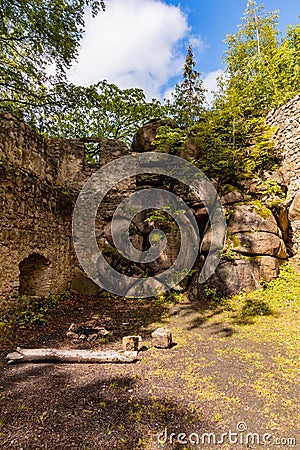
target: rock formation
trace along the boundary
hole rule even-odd
[[[0,117],[0,186],[1,215],[0,236],[0,299],[4,300],[22,295],[45,296],[71,288],[75,292],[96,295],[102,290],[87,277],[79,266],[72,244],[72,213],[78,193],[84,183],[98,168],[115,159],[131,152],[125,145],[115,140],[99,139],[100,157],[98,165],[87,165],[84,161],[84,140],[72,140],[46,139],[39,135],[27,125],[7,113]],[[235,186],[220,187],[219,192],[228,220],[227,239],[220,265],[208,283],[220,293],[228,295],[244,289],[249,290],[259,288],[262,280],[268,281],[277,276],[281,263],[289,257],[300,259],[300,160],[299,156],[300,134],[300,95],[267,118],[269,124],[275,127],[275,144],[282,152],[283,160],[279,172],[265,172],[261,179],[243,180]],[[110,223],[116,207],[124,197],[134,190],[154,186],[162,186],[164,182],[160,177],[141,176],[130,180],[110,193],[99,209],[96,221],[96,236],[99,247],[110,263],[125,273],[139,278],[165,270],[176,258],[180,244],[180,237],[175,227],[165,223],[165,232],[168,238],[168,247],[158,260],[148,264],[131,264],[115,251],[110,230]],[[200,255],[195,267],[196,271],[201,267],[210,245],[210,230],[207,212],[200,198],[187,188],[175,182],[171,186],[172,191],[183,199],[194,213],[202,239]],[[148,237],[155,224],[146,211],[135,217],[131,225],[131,241],[138,250],[146,250],[148,243]],[[160,125],[171,125],[167,122],[158,120],[146,124],[136,135],[133,142],[133,152],[143,152],[155,149],[151,143]],[[270,180],[287,193],[286,201],[267,191]],[[177,289],[186,289],[190,280],[179,285]],[[189,151],[193,152],[193,144],[189,143]]]
[[[300,259],[300,209],[299,211],[300,195],[299,191],[300,185],[300,159],[299,155],[300,143],[300,94],[295,98],[282,107],[271,113],[267,119],[267,123],[275,129],[274,139],[276,148],[281,152],[283,158],[279,172],[282,177],[287,188],[287,192],[286,207],[288,208],[289,232],[287,241],[287,245],[290,249],[292,255],[298,260]]]

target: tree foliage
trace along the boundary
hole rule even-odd
[[[163,114],[163,108],[158,100],[147,101],[143,90],[138,88],[122,89],[104,80],[88,87],[77,86],[67,83],[56,84],[51,93],[51,97],[55,99],[54,105],[49,104],[39,108],[29,108],[26,113],[28,122],[32,123],[42,132],[53,137],[69,138],[84,137],[100,138],[102,137],[119,139],[126,143],[130,143],[135,132],[148,120],[159,117]]]
[[[0,19],[0,105],[1,109],[5,109],[21,114],[23,105],[37,105],[54,102],[45,87],[46,82],[55,82],[64,78],[66,69],[77,55],[78,46],[84,30],[84,14],[86,5],[91,7],[93,15],[97,14],[100,9],[104,9],[105,5],[103,1],[93,0],[1,0]],[[49,66],[55,67],[55,76],[49,77],[46,72]]]
[[[84,31],[84,13],[86,7],[90,7],[94,15],[105,7],[104,1],[94,0],[1,0],[0,19],[0,109],[12,112],[22,117],[46,135],[54,137],[101,137],[118,138],[129,144],[135,131],[148,120],[159,117],[169,117],[179,125],[177,129],[163,127],[160,133],[159,144],[161,150],[176,153],[188,139],[197,149],[197,164],[210,176],[225,181],[243,177],[259,175],[263,170],[275,168],[279,160],[270,139],[272,131],[265,124],[265,117],[270,110],[283,104],[299,93],[300,79],[300,25],[288,27],[286,35],[281,40],[277,28],[278,12],[269,13],[253,0],[249,0],[244,16],[237,32],[227,36],[227,50],[225,54],[225,71],[219,82],[220,89],[213,104],[209,109],[205,109],[205,90],[199,73],[194,69],[196,65],[191,45],[187,50],[182,82],[177,84],[171,99],[163,107],[158,100],[147,101],[143,90],[135,88],[123,90],[105,80],[88,87],[76,86],[67,82],[65,72],[77,55],[79,43]],[[55,75],[48,76],[50,66],[55,68]]]
[[[267,13],[262,5],[257,5],[254,0],[250,0],[239,28],[236,34],[228,35],[226,40],[228,48],[225,54],[226,75],[221,84],[222,91],[218,101],[229,104],[232,111],[235,111],[237,115],[241,114],[253,117],[261,116],[273,108],[279,106],[295,96],[299,91],[299,46],[300,30],[299,26],[289,27],[286,37],[279,41],[278,22],[278,11]]]
[[[160,101],[147,102],[143,90],[134,88],[123,90],[105,80],[89,87],[75,86],[66,80],[66,70],[76,58],[80,40],[84,32],[84,15],[86,7],[90,6],[93,16],[105,8],[105,2],[96,0],[10,0],[2,0],[0,15],[0,109],[17,115],[36,127],[38,131],[52,137],[101,137],[118,138],[128,143],[134,133],[145,121],[162,115]],[[48,76],[50,66],[55,69],[55,75]]]
[[[263,5],[259,5],[253,0],[249,0],[244,16],[236,34],[227,36],[227,44],[228,48],[225,54],[226,71],[224,77],[220,81],[221,90],[215,102],[211,111],[215,119],[219,124],[219,134],[232,148],[233,153],[237,151],[239,158],[234,170],[235,176],[252,176],[260,173],[265,169],[273,169],[279,162],[279,158],[270,139],[272,130],[265,124],[265,118],[269,111],[285,103],[299,93],[299,30],[299,26],[289,28],[285,37],[280,40],[277,28],[278,22],[278,15],[277,11],[269,13],[265,11]]]
[[[194,57],[191,45],[189,44],[183,71],[183,81],[175,86],[174,92],[172,94],[172,100],[167,102],[170,117],[181,127],[187,127],[199,120],[205,109],[205,93],[206,91],[203,86],[203,82],[198,71],[195,70],[196,63]]]
[[[226,66],[224,74],[219,80],[220,90],[211,108],[201,115],[201,119],[183,131],[163,128],[159,139],[161,148],[165,147],[169,151],[176,152],[184,140],[190,140],[197,148],[198,157],[195,163],[211,177],[231,182],[238,178],[258,176],[265,169],[271,170],[278,166],[280,156],[275,150],[271,139],[272,131],[265,123],[265,117],[270,110],[283,104],[294,97],[300,90],[300,78],[299,74],[300,62],[300,26],[289,27],[286,36],[281,40],[277,29],[278,13],[267,13],[262,5],[257,5],[254,0],[250,0],[241,23],[236,34],[229,35],[226,40],[228,48],[225,54],[225,62]],[[190,102],[186,101],[186,107]]]

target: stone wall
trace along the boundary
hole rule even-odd
[[[300,115],[300,95],[299,95],[282,107],[273,112],[268,116],[267,121],[268,125],[275,127],[275,133],[274,138],[276,147],[281,152],[283,159],[280,169],[285,183],[288,188],[287,199],[289,200],[293,199],[298,192],[300,187]]]
[[[84,166],[84,142],[79,140],[46,139],[39,135],[27,125],[7,113],[0,117],[0,198],[1,212],[0,235],[0,299],[26,294],[33,295],[46,295],[60,292],[71,287],[77,293],[99,294],[99,288],[88,279],[80,267],[73,249],[72,236],[72,213],[79,190],[87,179],[98,169],[114,159],[132,152],[123,144],[114,140],[105,139],[97,140],[100,151],[99,165]],[[245,180],[231,192],[223,193],[222,201],[229,214],[229,230],[226,255],[211,281],[222,293],[230,294],[244,288],[248,290],[259,287],[261,278],[268,280],[277,275],[280,264],[287,256],[284,241],[290,254],[300,258],[300,159],[299,155],[300,137],[300,95],[292,101],[269,116],[268,123],[276,128],[275,144],[282,151],[283,159],[280,173],[267,173],[263,180]],[[116,206],[132,191],[148,186],[138,180],[133,179],[111,191],[99,209],[96,224],[96,232],[98,245],[107,255],[107,260],[127,273],[137,268],[136,277],[143,277],[146,272],[151,274],[165,269],[165,264],[173,262],[178,250],[177,235],[170,236],[170,250],[153,266],[136,268],[120,259],[114,252],[110,231],[110,222]],[[275,211],[271,211],[264,217],[266,211],[261,212],[257,202],[265,201],[259,185],[265,179],[275,179],[287,189],[287,201]],[[207,212],[199,200],[187,192],[182,196],[194,213],[203,239],[201,250],[204,257],[209,232]],[[146,248],[150,227],[145,217],[136,217],[132,227],[132,243],[141,250]],[[135,139],[133,151],[153,150],[151,143],[157,130],[158,122],[152,122],[139,131]],[[174,193],[181,195],[179,187],[174,186]],[[253,224],[243,223],[249,219]],[[257,203],[251,204],[254,197]],[[253,229],[255,221],[257,228]]]
[[[0,298],[15,297],[22,294],[39,295],[47,295],[63,291],[70,281],[74,263],[74,256],[72,248],[71,223],[73,206],[76,195],[70,188],[75,181],[76,175],[82,169],[84,150],[83,144],[75,142],[44,139],[24,123],[5,113],[0,118],[0,198],[1,212],[0,235]]]
[[[285,184],[287,188],[287,198],[286,205],[288,209],[289,229],[287,244],[296,259],[300,259],[300,95],[299,95],[282,107],[270,114],[267,120],[268,125],[275,127],[275,133],[274,138],[276,147],[281,152],[283,159],[280,169]]]
[[[54,184],[58,186],[76,186],[78,176],[80,176],[84,166],[84,144],[78,140],[74,139],[70,140],[64,139],[47,139],[40,135],[28,125],[9,114],[0,114],[0,159],[7,162],[14,167],[35,175],[46,182]]]
[[[13,166],[2,160],[0,167],[0,191],[1,213],[0,240],[1,244],[0,257],[0,265],[1,269],[0,276],[1,296],[19,294],[20,281],[19,264],[31,255],[40,255],[48,260],[50,269],[46,287],[42,286],[35,292],[31,291],[31,295],[42,295],[64,290],[69,279],[72,262],[71,231],[71,222],[73,203],[72,197],[59,188],[43,181],[35,175]],[[36,276],[32,270],[32,277]]]
[[[10,298],[25,294],[42,296],[60,292],[73,286],[75,291],[82,293],[96,294],[100,290],[85,275],[80,268],[74,251],[72,239],[72,214],[77,196],[85,181],[99,168],[114,159],[131,151],[121,142],[101,138],[98,143],[101,156],[98,165],[85,166],[85,148],[83,140],[51,139],[44,138],[27,125],[9,114],[1,114],[0,119],[0,203],[1,211],[0,234],[0,299]],[[119,197],[127,194],[117,189],[115,193],[112,193],[98,214],[97,233],[102,238],[116,206],[119,202]]]

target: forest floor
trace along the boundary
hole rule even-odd
[[[46,323],[25,329],[15,328],[1,338],[0,419],[0,447],[7,449],[66,449],[97,450],[174,449],[181,450],[202,448],[227,450],[255,448],[287,448],[300,449],[300,411],[299,407],[300,357],[300,301],[288,291],[284,303],[268,306],[257,297],[256,308],[248,295],[233,301],[195,303],[183,299],[180,303],[170,304],[153,301],[122,300],[111,297],[97,298],[72,297],[46,313]],[[88,348],[122,350],[122,336],[140,334],[148,350],[140,351],[137,362],[128,364],[82,364],[32,363],[7,365],[5,355],[17,347]],[[76,342],[66,338],[66,331],[72,322],[82,324],[96,316],[110,334],[96,343]],[[151,333],[158,325],[171,329],[175,345],[169,349],[158,349],[151,347]]]

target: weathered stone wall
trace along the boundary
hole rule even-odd
[[[44,138],[29,126],[23,122],[8,114],[0,114],[0,159],[6,161],[13,166],[35,175],[39,178],[47,182],[60,186],[69,186],[76,185],[78,177],[82,171],[84,166],[84,144],[78,140],[56,139],[50,139]]]
[[[74,292],[96,294],[100,290],[85,275],[80,268],[74,251],[72,239],[72,216],[75,202],[80,189],[88,178],[103,165],[120,156],[130,153],[128,148],[120,142],[107,139],[99,140],[100,158],[99,164],[86,166],[84,162],[85,156],[84,142],[77,140],[48,139],[41,136],[23,122],[8,114],[1,114],[0,119],[0,205],[1,211],[0,234],[0,299],[14,297],[24,294],[41,296],[61,292],[74,286]],[[100,247],[108,242],[104,237],[115,208],[119,204],[121,196],[126,196],[127,185],[123,191],[119,187],[109,195],[99,212],[96,224]]]
[[[283,159],[280,170],[287,188],[287,198],[286,205],[288,209],[289,229],[287,244],[291,252],[296,259],[300,259],[300,94],[298,96],[279,109],[270,114],[267,120],[268,124],[276,128],[274,139],[276,148],[279,149],[283,157]]]
[[[0,167],[0,194],[1,214],[0,237],[0,275],[1,297],[18,295],[20,291],[20,277],[19,264],[31,255],[38,255],[47,259],[49,267],[47,280],[44,276],[42,285],[37,290],[31,290],[30,295],[48,295],[52,292],[58,292],[65,289],[70,278],[71,269],[73,263],[71,237],[71,222],[73,203],[72,197],[61,189],[42,180],[35,175],[13,166],[2,160]],[[32,271],[32,278],[39,276]]]
[[[125,145],[117,141],[106,139],[99,140],[100,157],[99,164],[94,166],[84,166],[84,143],[79,140],[44,139],[27,125],[8,114],[1,114],[0,119],[0,200],[1,213],[0,234],[0,298],[15,296],[22,294],[41,295],[60,292],[71,287],[76,292],[96,294],[100,289],[88,279],[80,267],[74,252],[71,233],[73,207],[79,191],[89,176],[102,166],[115,159],[131,152]],[[242,288],[251,289],[259,287],[261,278],[268,280],[276,276],[281,262],[287,258],[285,242],[290,253],[300,258],[300,163],[299,151],[300,141],[300,95],[292,101],[269,116],[268,123],[277,127],[275,138],[276,146],[282,151],[283,159],[280,173],[266,173],[262,180],[246,180],[232,191],[223,194],[222,201],[230,216],[226,255],[211,281],[221,292],[228,294],[238,291]],[[176,233],[169,236],[170,248],[153,266],[135,268],[122,260],[114,252],[110,229],[110,224],[115,208],[131,191],[148,186],[138,180],[133,179],[111,191],[99,209],[96,224],[96,235],[100,249],[107,253],[107,260],[125,273],[137,269],[136,276],[141,278],[147,273],[154,274],[163,270],[176,258],[179,246]],[[264,201],[260,185],[267,179],[274,179],[287,188],[287,202],[266,215],[252,200]],[[201,251],[204,256],[208,246],[209,232],[207,212],[199,198],[194,198],[191,192],[180,193],[180,186],[174,186],[174,193],[182,196],[194,213],[203,239]],[[141,250],[145,249],[151,228],[145,218],[137,216],[133,222],[131,239],[135,246]],[[151,143],[155,136],[158,123],[149,123],[135,137],[133,151],[153,150]]]
[[[267,121],[268,125],[275,127],[275,132],[274,139],[276,148],[281,152],[283,159],[280,169],[285,183],[288,188],[287,197],[288,200],[292,200],[299,190],[300,186],[300,103],[300,95],[299,95],[282,107],[273,112],[268,116]]]
[[[0,201],[1,213],[0,236],[0,298],[15,296],[25,293],[32,295],[48,295],[52,292],[56,293],[66,289],[70,281],[74,263],[74,256],[72,247],[71,224],[73,206],[76,196],[72,189],[76,183],[76,176],[82,171],[84,158],[84,145],[75,141],[45,139],[21,121],[7,114],[0,116]]]

